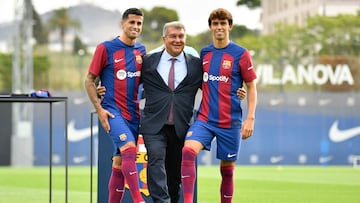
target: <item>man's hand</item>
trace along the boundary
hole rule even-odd
[[[105,86],[98,85],[96,89],[96,90],[98,97],[101,97],[105,95],[106,90]]]
[[[239,100],[243,100],[246,96],[246,92],[247,93],[245,89],[242,87],[240,88],[238,88],[237,91],[237,96],[241,99]]]
[[[102,125],[102,126],[106,132],[107,133],[109,133],[110,129],[110,125],[108,121],[109,116],[110,118],[114,118],[114,115],[109,112],[106,110],[102,108],[98,110],[97,111],[98,117]]]
[[[241,130],[242,139],[244,140],[252,136],[254,129],[254,125],[255,119],[253,118],[247,118],[244,122],[242,127]]]

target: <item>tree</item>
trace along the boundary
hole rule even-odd
[[[12,56],[9,54],[0,53],[0,91],[3,92],[11,92],[12,88],[12,77],[11,73],[12,69]]]
[[[319,55],[326,55],[328,54],[333,55],[352,55],[356,56],[360,55],[360,20],[359,15],[342,14],[334,17],[316,16],[308,19],[307,24],[307,37],[312,40],[308,43],[317,44],[319,48]]]
[[[45,55],[35,55],[33,56],[34,68],[34,87],[35,89],[39,89],[50,86],[49,85],[49,77],[48,75],[50,68],[49,68],[51,65],[49,57]]]
[[[212,35],[210,30],[206,31],[205,31],[195,36],[190,36],[188,35],[186,39],[187,45],[191,46],[197,50],[199,51],[205,46],[211,43],[212,43]]]
[[[261,6],[261,0],[238,0],[236,4],[237,6],[241,6],[244,5],[251,9],[253,9],[257,8]]]
[[[78,35],[76,35],[73,42],[73,55],[78,55],[80,50],[82,50],[84,53],[85,55],[87,52],[87,48],[86,44],[84,44]]]
[[[245,36],[251,34],[252,36],[252,34],[256,35],[256,32],[247,28],[246,26],[242,25],[238,25],[234,24],[230,33],[230,39],[234,39]]]
[[[168,22],[172,21],[176,21],[179,20],[178,14],[177,14],[176,10],[170,9],[168,9],[164,7],[155,7],[151,9],[153,10],[148,11],[143,9],[145,20],[141,37],[143,41],[154,43],[160,42],[161,40],[163,25]]]
[[[48,33],[46,29],[43,25],[41,19],[39,15],[34,8],[35,7],[32,7],[33,17],[34,22],[33,27],[33,34],[35,39],[38,44],[44,44],[48,43]]]
[[[53,15],[49,20],[49,24],[50,30],[54,30],[59,29],[60,35],[60,39],[61,43],[62,51],[64,51],[65,43],[65,37],[66,33],[70,27],[72,27],[78,29],[80,28],[80,22],[74,19],[70,18],[70,17],[67,12],[67,10],[66,8],[63,8],[55,10]]]
[[[36,89],[40,89],[44,87],[48,86],[49,79],[48,77],[48,73],[50,66],[50,62],[48,57],[44,55],[35,55],[33,56],[34,68],[34,88]],[[11,54],[6,54],[0,53],[0,92],[11,92],[12,88],[12,77],[11,73],[12,69],[12,63],[13,63]]]

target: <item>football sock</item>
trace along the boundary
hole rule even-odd
[[[117,203],[121,202],[124,192],[124,187],[125,183],[123,174],[121,170],[122,169],[112,168],[112,174],[111,174],[108,186],[109,192],[109,198],[108,202],[111,203]]]
[[[221,169],[220,170],[222,178],[220,189],[221,195],[221,203],[231,203],[232,201],[233,194],[234,190],[234,182],[233,178],[234,170],[234,166],[223,166],[219,168]]]
[[[195,151],[188,147],[184,147],[182,151],[182,161],[181,165],[182,183],[184,198],[184,203],[193,203],[194,187],[196,176],[196,170],[195,163],[196,155],[197,155]]]
[[[136,159],[136,149],[135,147],[131,147],[123,151],[121,151],[122,159],[122,170],[127,184],[128,184],[131,195],[133,199],[134,203],[138,203],[145,202],[143,199],[141,194],[139,190],[138,175],[138,173],[135,161]]]

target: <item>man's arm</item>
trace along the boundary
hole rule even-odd
[[[255,114],[256,107],[257,103],[257,94],[256,83],[254,79],[252,82],[248,82],[246,83],[247,89],[247,115],[242,127],[241,131],[242,137],[242,139],[246,139],[251,136],[254,130]]]
[[[110,131],[110,126],[108,122],[108,117],[114,117],[111,113],[106,110],[102,108],[100,101],[98,97],[97,91],[95,85],[95,80],[96,76],[90,73],[88,73],[85,80],[85,88],[87,92],[88,96],[96,111],[98,115],[100,121],[104,129],[107,133]]]

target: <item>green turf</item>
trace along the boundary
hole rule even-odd
[[[356,169],[349,167],[292,167],[288,166],[280,167],[250,167],[242,166],[236,168],[234,203],[353,203],[360,202],[360,169]],[[0,167],[0,203],[36,203],[49,202],[49,170],[47,167],[25,168]],[[219,192],[220,178],[218,166],[208,167],[198,166],[198,203],[216,203],[220,202]],[[87,167],[70,167],[68,171],[69,173],[68,186],[69,187],[68,196],[69,203],[86,203],[90,202],[90,169]],[[52,202],[57,203],[61,203],[65,202],[65,169],[62,167],[53,167],[53,189]],[[97,197],[96,190],[96,171],[94,168],[94,173],[93,202],[96,202]]]
[[[360,169],[356,169],[349,167],[236,167],[234,203],[242,202],[251,203],[345,203],[360,202]],[[200,203],[211,203],[220,202],[219,191],[220,177],[217,167],[205,168],[199,167],[199,176],[198,199]]]
[[[19,168],[0,167],[0,203],[21,203],[25,202],[30,203],[36,203],[49,202],[49,187],[50,183],[49,178],[49,167]],[[70,167],[68,170],[68,203],[86,203],[90,202],[90,167]],[[52,192],[52,203],[65,203],[65,167],[54,167],[52,173],[53,173],[52,184],[53,189]],[[96,172],[94,169],[93,182],[94,180],[93,195],[93,200],[96,200]]]

